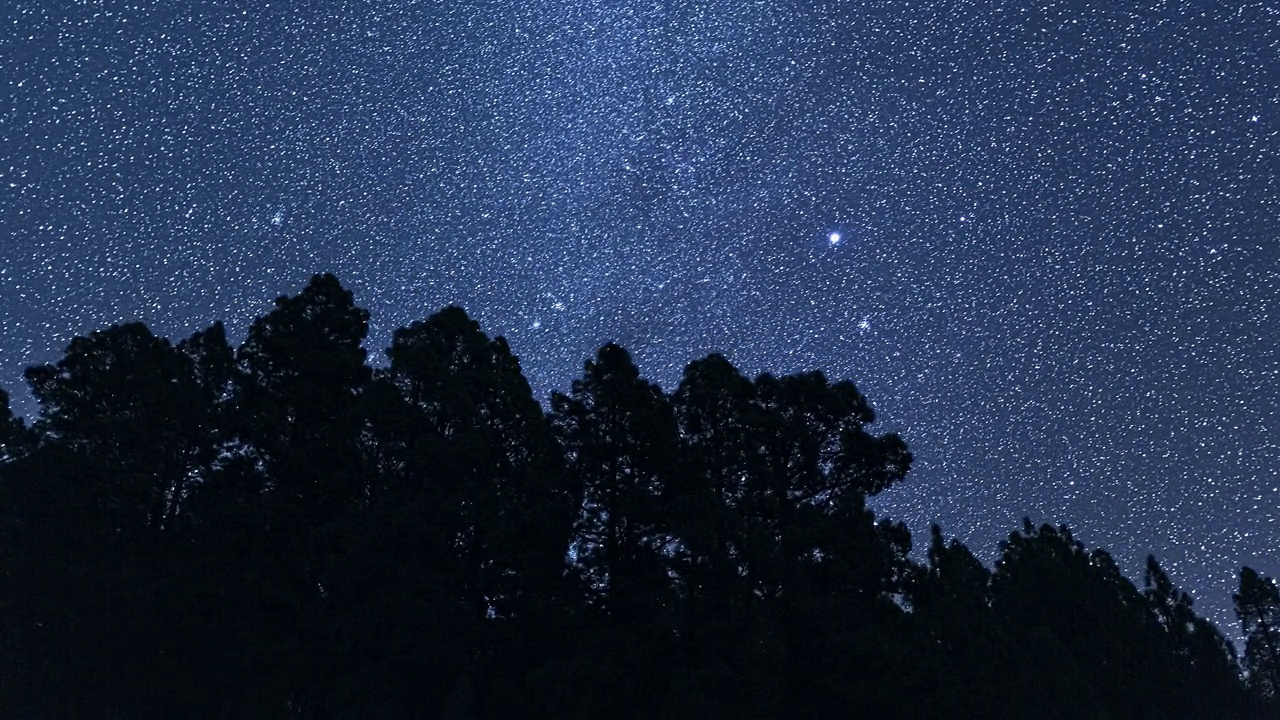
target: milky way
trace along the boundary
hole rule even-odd
[[[377,357],[393,329],[455,302],[512,343],[540,397],[567,386],[597,345],[614,339],[632,350],[644,373],[671,389],[687,361],[718,350],[748,373],[817,370],[855,381],[878,409],[881,429],[903,432],[918,460],[909,480],[876,503],[920,532],[934,519],[986,557],[1022,517],[1072,524],[1087,543],[1111,547],[1132,577],[1151,551],[1230,634],[1229,596],[1240,563],[1280,573],[1280,71],[1280,11],[1262,2],[727,1],[206,2],[17,2],[0,11],[0,385],[19,391],[23,366],[55,360],[73,335],[135,318],[177,338],[221,317],[237,335],[280,294],[296,292],[313,272],[335,271],[375,317],[369,347]]]

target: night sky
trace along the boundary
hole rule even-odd
[[[454,302],[511,342],[540,398],[567,386],[599,344],[621,342],[651,379],[672,390],[688,360],[721,351],[748,374],[816,369],[856,383],[879,411],[878,429],[902,432],[918,460],[907,481],[875,502],[921,534],[934,519],[987,560],[1022,517],[1071,524],[1086,544],[1110,547],[1133,580],[1151,551],[1230,636],[1239,634],[1228,608],[1240,564],[1280,573],[1280,10],[1273,2],[692,0],[72,1],[15,0],[0,10],[0,385],[15,392],[19,413],[34,415],[21,368],[57,359],[72,336],[136,318],[177,339],[221,317],[237,340],[278,294],[296,293],[314,272],[334,271],[374,316],[369,351],[379,363],[392,331]]]

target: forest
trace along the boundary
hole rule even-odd
[[[1140,584],[1125,577],[1107,550],[1086,548],[1065,526],[1023,524],[1010,532],[991,568],[935,526],[917,554],[906,526],[873,515],[866,500],[907,478],[912,457],[901,437],[871,431],[876,415],[856,386],[815,373],[747,378],[720,354],[691,362],[671,393],[645,380],[624,347],[602,346],[566,392],[539,403],[507,343],[452,306],[396,332],[382,364],[370,363],[364,345],[370,317],[333,275],[317,275],[297,295],[280,298],[233,349],[220,322],[175,343],[134,322],[75,338],[57,363],[28,368],[25,377],[41,411],[30,423],[17,418],[0,392],[0,714],[5,718],[817,718],[1084,719],[1277,718],[1280,683],[1280,592],[1273,580],[1243,567],[1234,599],[1242,648],[1195,611],[1191,597],[1150,557]]]

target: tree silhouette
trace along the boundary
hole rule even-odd
[[[698,712],[717,716],[768,717],[778,712],[786,684],[778,670],[783,663],[783,648],[775,625],[754,590],[744,545],[750,533],[746,503],[749,479],[760,475],[758,432],[760,423],[753,384],[719,354],[689,364],[672,400],[684,448],[679,476],[681,557],[679,572],[686,597],[682,633],[689,665],[677,672],[676,695]]]
[[[21,419],[14,416],[10,406],[9,394],[0,389],[0,464],[23,458],[28,454],[34,445],[36,438]]]
[[[606,613],[627,621],[646,611],[632,605],[660,597],[667,580],[664,558],[673,539],[661,508],[672,471],[678,437],[670,403],[657,387],[641,379],[627,352],[615,344],[601,347],[595,362],[587,361],[583,378],[574,382],[572,394],[553,396],[553,419],[571,471],[584,496],[572,551],[575,564],[582,570],[593,604]]]
[[[677,429],[668,398],[655,386],[642,379],[629,354],[616,344],[602,346],[594,361],[585,362],[583,378],[574,381],[570,395],[554,394],[552,420],[565,455],[567,469],[583,498],[569,555],[582,580],[588,609],[597,617],[585,651],[613,672],[583,673],[592,699],[612,717],[653,715],[659,697],[651,691],[665,681],[669,667],[675,597],[668,570],[677,542],[667,511],[678,444]]]
[[[282,507],[302,513],[310,522],[320,522],[366,499],[367,488],[360,469],[359,429],[364,424],[357,411],[357,396],[371,375],[361,343],[368,330],[368,312],[355,306],[351,292],[344,289],[333,275],[316,275],[298,296],[277,298],[273,311],[253,323],[245,341],[238,351],[236,377],[242,437],[263,461],[271,481],[270,494]]]
[[[1144,578],[1145,594],[1163,632],[1160,645],[1151,649],[1151,659],[1168,661],[1166,685],[1160,695],[1168,700],[1168,712],[1175,715],[1179,706],[1191,710],[1190,717],[1236,716],[1244,709],[1238,683],[1240,671],[1234,648],[1216,627],[1194,612],[1192,596],[1177,588],[1152,555],[1148,556]]]
[[[385,378],[398,389],[408,410],[398,438],[412,482],[429,492],[440,513],[434,519],[443,533],[438,540],[453,557],[466,580],[469,599],[481,614],[505,616],[519,611],[522,591],[551,592],[563,570],[572,510],[576,502],[561,473],[559,452],[548,424],[504,339],[489,340],[461,308],[451,307],[396,333],[388,353],[392,364]]]
[[[362,433],[365,423],[358,400],[371,375],[361,343],[368,330],[368,312],[355,306],[352,295],[331,275],[316,275],[297,296],[277,298],[271,312],[255,321],[237,352],[232,409],[237,454],[245,458],[231,486],[255,483],[250,467],[261,468],[266,485],[262,494],[264,527],[253,543],[262,550],[250,555],[253,627],[246,627],[254,664],[263,669],[251,680],[254,694],[313,713],[324,713],[325,699],[334,686],[318,680],[339,673],[341,657],[323,631],[330,629],[338,571],[351,543],[350,513],[367,504],[370,478]]]
[[[869,630],[872,623],[848,623],[857,615],[888,625],[904,619],[891,598],[907,577],[909,537],[903,527],[876,523],[864,500],[904,477],[911,459],[903,443],[891,434],[877,439],[864,431],[875,415],[851,383],[830,384],[818,373],[776,379],[768,374],[749,382],[722,356],[714,355],[690,365],[673,401],[687,451],[681,472],[683,561],[679,569],[690,597],[685,630],[693,654],[728,681],[719,693],[727,712],[771,716],[788,707],[819,715],[861,694],[863,704],[882,686],[873,675],[841,664],[852,652],[890,653],[887,638]],[[754,653],[733,655],[728,647],[751,647]],[[728,690],[728,685],[751,687],[750,693]],[[885,656],[880,664],[887,668],[893,661]]]
[[[1109,554],[1099,550],[1088,552],[1068,528],[1043,525],[1037,528],[1026,520],[1022,532],[1009,535],[992,578],[992,609],[1011,634],[1042,659],[1031,680],[1042,689],[1042,712],[1052,717],[1136,716],[1149,691],[1144,687],[1146,664],[1141,652],[1146,644],[1143,634],[1147,625],[1146,607],[1140,594],[1119,572]]]
[[[198,382],[191,360],[166,340],[154,336],[144,325],[137,323],[114,327],[74,340],[59,363],[29,369],[26,374],[42,412],[36,430],[101,467],[104,481],[117,485],[110,496],[117,503],[118,529],[162,529],[171,525],[202,460],[206,460],[210,446],[210,399]]]
[[[1248,566],[1241,569],[1239,591],[1233,595],[1235,610],[1245,636],[1244,666],[1248,673],[1249,686],[1266,702],[1275,703],[1280,692],[1280,591],[1272,579],[1261,575]]]
[[[549,425],[504,338],[489,339],[461,308],[450,307],[395,333],[389,353],[390,367],[377,378],[388,398],[380,405],[374,428],[385,459],[386,502],[378,504],[380,522],[394,526],[407,544],[420,548],[415,562],[432,569],[445,593],[441,601],[456,605],[447,611],[468,614],[454,623],[463,654],[443,676],[451,679],[438,692],[457,701],[458,693],[481,692],[487,700],[510,691],[527,703],[533,701],[511,688],[512,680],[536,669],[535,662],[564,653],[565,639],[555,632],[567,591],[564,584],[565,560],[577,501]],[[491,620],[483,642],[474,623]],[[471,679],[482,670],[471,661],[485,665],[486,682]],[[544,653],[534,657],[535,642]]]
[[[1245,639],[1243,659],[1151,557],[1139,592],[1104,550],[1087,550],[1066,527],[1025,525],[1005,541],[993,570],[933,526],[923,563],[912,561],[906,526],[875,516],[867,500],[905,480],[912,457],[901,437],[873,434],[874,412],[855,386],[814,373],[747,378],[721,354],[691,362],[671,395],[646,380],[622,346],[604,345],[544,412],[505,339],[489,337],[461,308],[450,307],[394,333],[385,368],[372,369],[362,346],[370,319],[333,275],[316,275],[297,295],[278,298],[234,352],[218,322],[173,345],[136,322],[74,338],[60,361],[26,371],[41,414],[29,428],[0,393],[0,717],[827,718],[859,713],[886,718],[1274,718],[1280,684],[1280,594],[1274,582],[1245,567],[1235,602]]]
[[[1019,693],[1032,674],[1016,661],[1020,650],[998,621],[991,607],[991,573],[959,540],[946,541],[938,525],[932,525],[927,566],[918,571],[909,593],[910,603],[924,630],[935,642],[944,659],[936,700],[940,716],[955,718],[1015,718],[1026,703]],[[988,688],[986,692],[972,692],[975,687]]]

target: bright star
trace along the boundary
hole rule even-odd
[[[829,244],[833,246],[838,245],[841,241],[842,237],[840,233],[834,231],[829,234],[828,238]]]

